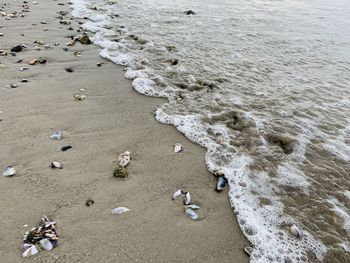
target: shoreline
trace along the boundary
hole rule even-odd
[[[56,17],[59,10],[68,11],[69,5],[58,5],[59,1],[38,1],[37,6],[29,2],[30,10],[25,16],[2,21],[0,31],[5,34],[0,39],[3,44],[0,49],[8,49],[23,42],[28,47],[14,56],[0,56],[1,62],[5,67],[0,69],[2,75],[1,88],[0,126],[2,131],[0,158],[2,167],[12,164],[16,167],[17,174],[11,178],[2,177],[0,187],[2,202],[1,228],[0,255],[2,262],[22,262],[19,243],[27,229],[21,226],[28,224],[30,228],[35,226],[42,215],[46,214],[58,223],[59,245],[52,252],[42,251],[27,260],[34,262],[50,261],[55,262],[190,262],[249,262],[242,249],[247,242],[240,230],[228,199],[227,191],[218,194],[214,190],[214,178],[206,169],[204,161],[205,149],[189,141],[173,127],[156,122],[153,112],[162,99],[147,97],[138,93],[131,87],[131,81],[124,78],[123,68],[99,57],[97,46],[77,44],[71,48],[64,45],[70,40],[65,36],[81,34],[67,27],[79,28],[74,18],[69,25],[61,25]],[[190,191],[194,202],[200,206],[200,221],[191,221],[186,217],[180,200],[173,202],[170,197],[172,192],[180,188]],[[112,176],[118,153],[131,151],[132,160],[128,168],[129,177],[123,181]],[[116,205],[128,207],[131,211],[121,216],[112,216],[111,211]],[[47,64],[28,66],[28,60],[42,56],[47,58]],[[48,137],[57,129],[62,129],[64,139],[60,141],[53,141]],[[65,169],[58,171],[48,168],[51,161],[62,161]],[[184,152],[175,155],[171,146],[175,143],[181,143],[185,148]],[[78,102],[72,97],[83,89],[88,98]],[[96,203],[89,208],[84,205],[86,198],[92,198]],[[41,40],[50,45],[50,50],[32,42]],[[72,149],[66,152],[58,150],[65,145],[73,145]],[[65,72],[66,67],[73,67],[74,73]],[[18,67],[29,67],[24,72],[18,71]],[[80,51],[81,57],[74,56],[73,51]],[[23,78],[28,79],[28,83],[18,82]],[[36,45],[41,47],[40,51],[33,50]],[[6,88],[12,84],[16,84],[17,88]],[[15,2],[17,10],[22,2]],[[15,63],[20,58],[24,58],[22,63]],[[103,61],[101,68],[95,65]]]

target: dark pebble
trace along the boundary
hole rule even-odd
[[[22,51],[22,46],[20,45],[18,45],[14,47],[11,49],[11,52],[18,52]]]
[[[85,203],[86,206],[92,206],[94,203],[95,202],[91,199],[87,199]]]

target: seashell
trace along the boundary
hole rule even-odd
[[[301,229],[299,228],[294,224],[292,226],[291,224],[290,230],[292,233],[296,238],[301,240],[303,237],[303,233]]]
[[[186,209],[185,212],[188,216],[190,219],[194,220],[198,219],[198,215],[195,213],[197,212],[195,212],[191,209]]]
[[[68,145],[69,146],[65,146],[61,147],[61,151],[66,151],[72,148],[72,146]]]
[[[87,199],[85,203],[86,206],[92,206],[94,204],[94,200],[90,199]]]
[[[67,67],[69,68],[65,68],[66,71],[70,73],[74,72],[74,69],[71,67]]]
[[[52,241],[46,238],[45,238],[43,239],[42,239],[39,241],[40,245],[44,250],[51,251],[57,244],[57,242],[56,241]]]
[[[183,192],[183,199],[184,199],[183,201],[184,205],[190,205],[191,203],[191,197],[189,192],[185,192],[184,194]]]
[[[179,143],[175,143],[177,144],[174,144],[174,152],[177,153],[183,151],[184,147]]]
[[[218,169],[220,170],[215,170],[213,171],[213,175],[217,177],[224,176],[225,175],[223,171],[224,170]]]
[[[24,71],[30,69],[27,67],[21,67],[17,69],[20,71]]]
[[[74,97],[75,99],[80,101],[85,99],[88,97],[85,95],[81,95],[78,94],[74,95]]]
[[[51,162],[50,167],[53,169],[63,169],[63,164],[59,163],[61,162],[53,161],[55,162]]]
[[[90,44],[92,43],[88,35],[85,34],[80,37],[78,39],[81,44]]]
[[[243,247],[244,252],[250,257],[253,251],[253,247],[246,245]]]
[[[198,210],[200,207],[196,205],[192,204],[193,205],[188,205],[184,208],[187,209]]]
[[[126,212],[130,211],[131,210],[125,207],[116,207],[118,208],[114,208],[112,211],[112,214],[115,215],[119,215]]]
[[[227,181],[227,179],[223,176],[219,177],[218,176],[216,182],[216,186],[215,190],[218,192],[221,192],[226,185]]]
[[[44,57],[39,57],[37,60],[37,62],[41,64],[45,64],[47,61],[48,60]]]
[[[120,165],[118,165],[115,169],[113,173],[113,174],[115,177],[119,177],[124,178],[128,176],[128,174],[125,168],[126,167],[124,167]]]
[[[62,138],[62,132],[61,131],[57,131],[49,137],[52,139],[59,140],[63,139]]]
[[[81,52],[77,51],[74,51],[73,53],[75,56],[80,57],[81,56]]]
[[[131,152],[127,151],[123,153],[118,156],[118,165],[124,167],[125,167],[129,164],[130,160],[130,153]]]
[[[5,170],[2,175],[6,177],[10,177],[16,174],[16,171],[14,167],[12,166],[7,166]]]
[[[33,59],[29,61],[28,64],[30,65],[34,65],[38,62],[37,59]]]
[[[34,255],[38,253],[38,250],[35,245],[31,245],[31,244],[24,243],[22,246],[23,251],[24,250],[22,254],[23,257],[26,257]]]
[[[20,80],[20,82],[25,83],[29,82],[29,80],[24,78]]]
[[[34,50],[39,51],[42,49],[38,46],[34,46]]]
[[[176,198],[177,197],[182,195],[182,190],[180,189],[178,190],[172,194],[172,199],[175,200]]]

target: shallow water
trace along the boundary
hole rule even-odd
[[[167,97],[169,101],[156,111],[156,120],[173,125],[190,139],[208,148],[206,159],[209,170],[222,169],[229,181],[231,203],[243,232],[254,246],[251,262],[350,262],[350,182],[350,18],[350,3],[346,0],[324,1],[311,0],[307,1],[288,0],[272,1],[204,0],[200,1],[176,0],[171,1],[157,0],[73,0],[73,16],[90,18],[83,26],[96,33],[93,39],[94,43],[102,47],[101,56],[127,67],[126,77],[133,79],[133,85],[136,90],[146,95]],[[304,238],[300,241],[290,234],[289,227],[294,222],[304,233]],[[185,15],[186,10],[193,10],[195,15]]]

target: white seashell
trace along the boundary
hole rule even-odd
[[[183,147],[180,143],[176,143],[175,145],[174,143],[174,152],[177,153],[183,151],[184,148]]]
[[[84,95],[75,94],[74,97],[76,100],[83,100],[87,98],[87,97],[88,96]]]
[[[51,162],[50,167],[54,169],[63,169],[63,164],[59,163],[61,162],[53,161],[55,162]]]
[[[293,235],[297,238],[301,240],[303,237],[303,233],[301,229],[299,228],[294,224],[290,227],[290,229]]]
[[[59,140],[63,139],[62,138],[62,132],[61,131],[57,131],[49,137],[52,139]]]
[[[119,215],[126,212],[130,211],[128,208],[124,207],[118,207],[112,210],[112,214],[117,215]]]
[[[14,167],[12,166],[7,166],[5,170],[2,175],[8,177],[10,177],[16,174],[16,171]]]
[[[191,203],[191,197],[189,192],[185,192],[187,193],[184,193],[184,204],[186,205],[190,205]]]
[[[130,153],[131,152],[127,151],[126,152],[119,155],[118,158],[118,165],[123,166],[121,167],[125,167],[129,164],[130,160]]]
[[[177,197],[182,195],[182,190],[180,189],[178,190],[172,194],[172,199],[175,200],[176,198]]]
[[[44,250],[51,251],[54,247],[50,240],[45,238],[46,239],[42,239],[39,241],[40,245]]]
[[[193,205],[188,205],[187,204],[186,209],[198,210],[200,207],[196,205],[192,204]]]
[[[25,250],[22,254],[23,257],[26,257],[34,255],[38,253],[38,250],[35,245],[25,244],[24,243],[23,247]]]
[[[195,212],[191,209],[186,209],[185,211],[189,218],[192,218],[190,219],[194,220],[198,219],[198,215],[195,213],[197,212]]]
[[[253,251],[253,247],[246,245],[243,247],[244,252],[250,257]]]

